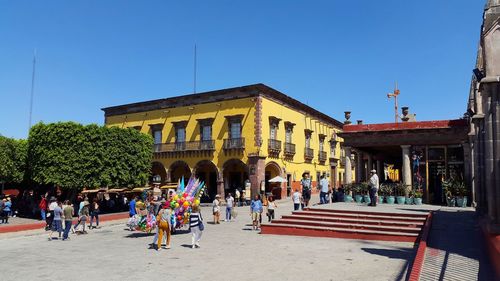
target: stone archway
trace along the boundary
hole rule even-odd
[[[153,182],[153,179],[158,176],[160,177],[160,184],[163,185],[168,181],[167,176],[167,171],[162,163],[158,162],[153,162],[152,165],[151,171],[150,184],[154,183]]]
[[[245,189],[245,183],[249,178],[249,169],[247,164],[238,159],[231,159],[226,161],[223,166],[223,170],[222,174],[224,183],[224,193],[230,193],[234,195],[236,189],[243,190]]]
[[[197,163],[194,168],[193,173],[196,177],[196,178],[205,183],[205,189],[204,193],[200,199],[202,203],[212,202],[217,194],[218,193],[217,186],[219,179],[219,173],[218,169],[214,163],[208,160],[202,160]]]
[[[188,182],[191,176],[191,170],[189,166],[186,162],[179,160],[180,161],[176,161],[170,165],[169,171],[170,175],[170,181],[173,182],[178,182],[183,176],[185,184]]]
[[[283,175],[283,170],[276,162],[272,161],[268,163],[267,163],[265,167],[265,193],[268,194],[272,193],[273,196],[277,199],[281,199],[281,195],[284,183],[269,183],[269,180],[277,176],[280,176],[284,178]]]

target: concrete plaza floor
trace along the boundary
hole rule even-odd
[[[234,222],[223,222],[219,225],[211,224],[210,208],[204,206],[202,213],[207,224],[199,249],[190,249],[191,237],[189,233],[180,233],[172,236],[172,249],[157,252],[147,248],[153,237],[142,233],[125,230],[125,220],[105,223],[100,229],[89,231],[88,235],[72,236],[70,241],[47,241],[47,234],[40,230],[21,233],[0,234],[0,280],[146,280],[151,279],[202,280],[399,280],[404,279],[408,262],[414,257],[413,244],[326,238],[263,235],[251,230],[249,207],[237,208],[238,215]],[[291,212],[292,206],[290,201],[278,203],[277,216]],[[318,200],[315,196],[313,202]]]

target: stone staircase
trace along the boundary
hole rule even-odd
[[[416,242],[428,217],[428,213],[399,213],[371,211],[349,210],[343,210],[316,208],[309,208],[302,211],[295,211],[290,215],[285,215],[280,219],[273,220],[272,223],[262,224],[261,229],[261,234],[294,235],[303,236],[374,240],[405,242]]]

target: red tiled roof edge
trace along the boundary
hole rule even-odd
[[[343,129],[343,133],[367,132],[370,131],[390,131],[403,130],[426,129],[439,129],[444,128],[463,127],[467,126],[467,119],[455,119],[453,120],[444,120],[424,121],[412,122],[390,123],[371,124],[355,125],[344,125]]]

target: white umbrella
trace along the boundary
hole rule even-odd
[[[283,183],[288,181],[280,176],[277,176],[273,178],[268,181],[268,182],[273,183]]]

